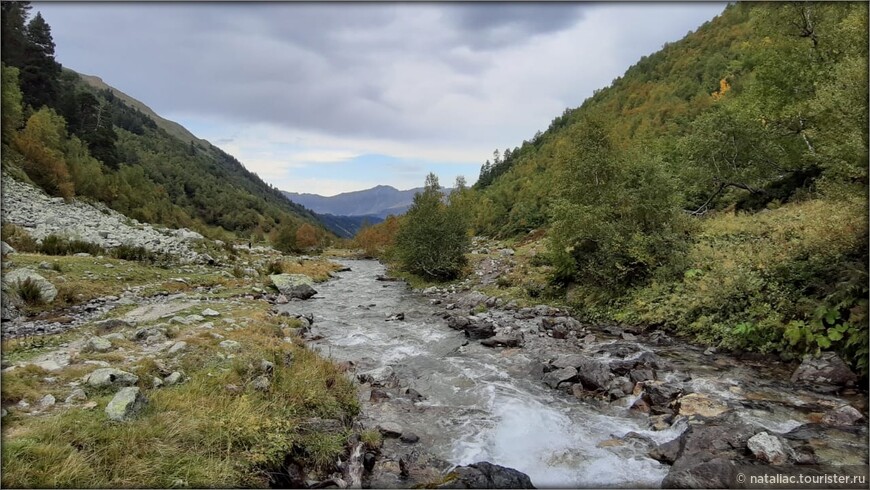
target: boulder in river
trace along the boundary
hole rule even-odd
[[[817,358],[809,356],[804,357],[803,361],[793,374],[791,378],[791,382],[814,384],[842,386],[850,386],[855,384],[857,380],[855,373],[851,371],[842,359],[838,357],[836,353],[832,352],[824,352]]]
[[[448,476],[448,481],[435,488],[477,489],[484,489],[495,488],[506,489],[535,488],[527,475],[517,470],[485,462],[479,462],[464,466],[459,466],[453,469]]]
[[[730,488],[737,464],[746,464],[750,462],[746,456],[747,441],[755,434],[755,429],[730,418],[718,418],[705,425],[691,425],[676,439],[651,449],[649,456],[665,464],[672,464],[670,471],[662,482],[662,488]]]
[[[792,450],[783,440],[775,435],[772,435],[767,432],[761,432],[748,439],[747,443],[747,447],[757,459],[765,463],[776,465],[780,465],[788,462],[791,458]]]
[[[495,335],[495,327],[489,319],[472,316],[467,317],[459,316],[452,316],[447,319],[448,326],[453,329],[465,331],[466,337],[473,340],[486,339]]]
[[[481,345],[494,348],[497,347],[506,347],[510,348],[521,347],[523,343],[523,339],[521,335],[508,335],[502,334],[486,339],[480,341]]]
[[[274,274],[269,276],[271,281],[280,292],[289,298],[294,298],[306,300],[318,293],[312,288],[313,280],[309,277],[302,274]]]

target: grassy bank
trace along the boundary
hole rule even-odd
[[[162,291],[182,294],[175,301],[188,306],[172,313],[181,318],[199,314],[208,307],[219,312],[218,316],[191,320],[187,324],[160,318],[114,329],[109,352],[89,352],[82,348],[83,340],[105,332],[92,323],[58,335],[5,341],[4,362],[18,364],[2,374],[2,403],[9,413],[3,418],[2,483],[4,487],[230,487],[269,486],[270,474],[280,471],[288,457],[316,478],[332,472],[338,456],[344,453],[352,419],[359,409],[353,384],[338,366],[310,351],[298,336],[299,320],[271,315],[267,301],[249,299],[252,289],[267,286],[265,277],[233,278],[222,269],[198,265],[165,270],[157,266],[105,258],[16,254],[10,257],[15,266],[35,268],[41,261],[57,262],[59,270],[38,270],[48,279],[75,292],[74,300],[120,293],[121,284],[145,286],[145,294]],[[108,421],[104,410],[116,390],[91,388],[82,379],[99,366],[98,361],[139,376],[137,385],[148,400],[147,408],[135,419],[121,423]],[[285,259],[288,271],[325,279],[338,265],[322,260]],[[69,365],[52,372],[26,362],[57,353],[69,356]],[[167,337],[158,343],[136,340],[136,330],[157,329]],[[155,378],[163,380],[171,372],[184,373],[180,384],[155,386]],[[127,320],[134,305],[114,309],[108,316]],[[88,399],[63,401],[78,388],[84,389]],[[50,393],[57,402],[41,408],[38,402]],[[46,311],[66,304],[64,299],[42,306]],[[184,341],[182,349],[170,354],[168,347]],[[227,340],[239,343],[230,349],[220,344]],[[269,380],[267,389],[262,389],[262,376]]]

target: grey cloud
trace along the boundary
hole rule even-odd
[[[539,67],[523,68],[530,58],[519,58],[507,78],[495,79],[491,71],[508,51],[577,25],[594,6],[566,4],[444,4],[143,3],[35,3],[33,9],[42,11],[54,33],[59,60],[70,68],[98,76],[164,114],[188,114],[243,123],[270,122],[284,127],[342,137],[367,137],[425,143],[461,142],[507,132],[498,126],[507,123],[494,115],[459,113],[465,100],[479,101],[494,114],[510,114],[513,124],[530,116],[513,110],[522,102],[529,106],[552,104],[553,100],[534,101],[555,96],[532,75]],[[520,140],[533,134],[533,130],[513,128]],[[671,39],[681,37],[686,30],[682,24]],[[637,59],[619,60],[626,67]],[[521,93],[522,100],[506,98]],[[539,59],[546,60],[549,53],[540,53]]]
[[[569,3],[465,3],[455,5],[447,11],[448,17],[452,19],[476,48],[488,48],[521,42],[530,36],[557,32],[575,25],[583,16],[583,6]]]

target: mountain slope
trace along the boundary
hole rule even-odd
[[[306,222],[323,227],[311,212],[291,202],[234,158],[208,142],[198,138],[179,124],[160,117],[146,105],[95,77],[64,69],[54,59],[54,47],[49,28],[38,15],[29,24],[38,23],[40,36],[36,41],[25,37],[11,39],[19,32],[26,32],[26,16],[11,16],[12,9],[3,8],[4,23],[14,27],[4,31],[3,72],[3,174],[32,181],[50,194],[67,198],[78,196],[102,202],[125,215],[141,221],[175,227],[187,227],[216,238],[243,237],[256,240],[275,235],[280,227],[295,228]]]
[[[205,140],[198,138],[181,125],[175,122],[163,118],[156,113],[149,107],[140,101],[106,84],[100,77],[78,73],[78,76],[86,83],[99,91],[106,90],[111,92],[129,106],[140,111],[155,121],[158,127],[164,130],[171,135],[187,143],[193,142],[204,143],[209,143]]]
[[[282,191],[287,198],[318,213],[340,216],[377,216],[384,219],[391,214],[398,215],[402,214],[411,206],[414,196],[423,189],[417,188],[406,190],[399,190],[390,186],[380,185],[369,189],[344,193],[333,196],[323,196],[315,194]],[[451,189],[445,189],[441,191],[448,195]]]
[[[318,219],[332,232],[339,237],[344,238],[351,238],[355,236],[359,230],[366,226],[380,223],[384,220],[377,216],[340,216],[329,214],[317,214]]]
[[[546,283],[530,289],[525,275],[515,283],[523,300],[527,290],[542,291],[569,303],[590,320],[624,323],[681,333],[699,342],[729,349],[781,352],[786,359],[833,350],[864,375],[868,373],[867,230],[868,142],[868,10],[867,3],[736,3],[683,39],[639,61],[613,83],[553,120],[549,128],[481,172],[470,213],[477,233],[506,237],[545,237],[535,261],[545,267]]]

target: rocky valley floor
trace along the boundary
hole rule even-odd
[[[867,393],[840,359],[830,355],[788,363],[772,356],[739,355],[691,346],[661,331],[645,331],[618,325],[584,325],[559,305],[539,304],[529,284],[544,273],[528,260],[537,248],[476,239],[467,280],[414,290],[375,261],[333,257],[287,257],[267,249],[214,247],[189,236],[185,246],[210,254],[207,261],[152,264],[91,255],[51,256],[4,250],[3,272],[7,296],[30,277],[46,302],[4,304],[2,375],[3,486],[12,487],[229,487],[237,486],[454,488],[513,487],[732,487],[740,467],[781,472],[838,470],[867,475]]]

